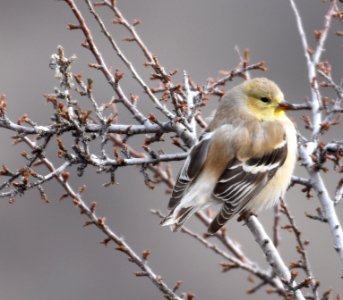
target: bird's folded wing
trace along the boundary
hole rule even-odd
[[[210,225],[208,230],[210,233],[214,233],[222,227],[230,218],[243,209],[245,205],[265,187],[268,182],[275,174],[278,169],[284,164],[287,154],[287,144],[285,140],[275,147],[273,151],[259,157],[252,157],[244,161],[242,161],[236,158],[230,162],[220,178],[213,192],[214,198],[224,202],[224,204],[221,210]]]
[[[213,133],[205,133],[202,138],[191,150],[180,172],[172,193],[172,195],[169,201],[168,208],[171,209],[175,207],[179,203],[186,191],[189,186],[197,176],[200,172],[206,160],[209,146]]]

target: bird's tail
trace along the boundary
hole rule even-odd
[[[172,209],[166,217],[161,221],[161,225],[164,226],[171,226],[172,231],[177,231],[194,213],[199,209],[195,206],[191,206],[193,205],[187,206],[183,206],[179,205]]]

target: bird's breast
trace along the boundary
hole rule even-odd
[[[286,159],[284,163],[277,171],[271,180],[267,184],[263,190],[253,199],[247,204],[247,208],[251,210],[258,210],[275,205],[279,200],[280,197],[283,197],[290,183],[292,174],[293,174],[297,158],[297,142],[296,131],[294,126],[292,122],[287,118],[283,123],[284,131],[286,135],[287,147],[287,155]]]

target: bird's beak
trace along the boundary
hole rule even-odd
[[[284,100],[280,102],[277,108],[278,109],[282,111],[289,110],[293,110],[295,109],[293,105],[290,103]]]

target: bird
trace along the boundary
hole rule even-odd
[[[213,117],[195,145],[191,148],[183,166],[180,171],[173,189],[168,205],[170,211],[160,224],[171,227],[174,232],[181,227],[196,212],[216,204],[221,206],[218,212],[207,228],[208,234],[215,234],[229,220],[236,215],[256,211],[273,206],[283,197],[290,183],[297,159],[297,137],[295,125],[286,115],[286,111],[294,109],[293,105],[284,100],[284,95],[276,83],[266,78],[253,78],[245,81],[229,90],[221,100]]]

